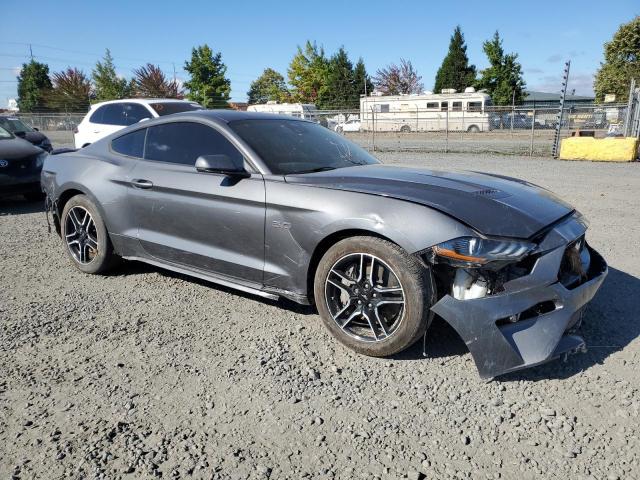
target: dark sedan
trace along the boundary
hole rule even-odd
[[[178,114],[138,123],[75,152],[61,154],[46,160],[41,179],[66,253],[74,266],[85,273],[104,273],[118,258],[133,259],[265,297],[285,297],[300,303],[315,304],[326,327],[340,342],[358,352],[374,356],[390,356],[407,348],[427,333],[433,316],[438,314],[456,330],[470,350],[482,377],[491,377],[583,350],[586,342],[576,333],[585,308],[604,280],[608,268],[603,258],[584,240],[588,224],[575,209],[545,189],[517,179],[473,172],[457,173],[383,165],[362,148],[313,122],[275,115],[213,110]]]
[[[21,194],[28,200],[42,199],[43,195],[40,185],[40,177],[44,159],[48,155],[45,151],[14,135],[0,127],[0,195],[5,196]]]
[[[30,126],[25,123],[19,118],[12,116],[0,116],[0,127],[1,127],[18,137],[25,139],[34,145],[48,152],[53,150],[52,144],[49,138],[37,129]]]

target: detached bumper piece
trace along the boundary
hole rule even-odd
[[[608,271],[606,263],[598,253],[585,244],[590,256],[589,267],[578,284],[563,285],[559,280],[561,269],[569,247],[566,243],[540,256],[528,275],[514,279],[504,284],[504,292],[475,299],[459,300],[448,294],[432,307],[433,312],[440,316],[454,328],[468,347],[482,378],[488,378],[537,365],[576,352],[585,350],[585,343],[582,337],[571,333],[580,323],[587,303],[592,299],[604,280]]]

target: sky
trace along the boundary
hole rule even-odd
[[[519,2],[486,0],[482,2],[459,0],[446,9],[447,2],[370,0],[365,2],[328,0],[319,2],[291,1],[165,1],[47,1],[31,0],[27,3],[4,0],[0,22],[0,106],[15,97],[20,66],[30,58],[30,44],[35,59],[48,64],[52,73],[70,66],[79,68],[88,74],[107,47],[111,50],[119,75],[130,77],[133,69],[147,62],[158,64],[168,76],[183,80],[186,76],[183,67],[193,47],[205,43],[222,53],[232,88],[232,100],[245,102],[250,83],[268,66],[284,74],[297,47],[309,39],[321,45],[329,56],[343,45],[354,62],[362,56],[369,74],[401,58],[410,60],[421,76],[426,89],[432,89],[436,72],[446,54],[453,29],[459,24],[465,36],[470,61],[480,69],[488,66],[481,44],[497,30],[503,36],[505,52],[516,52],[523,67],[527,88],[533,91],[559,92],[564,61],[571,59],[570,91],[575,88],[576,94],[591,94],[594,74],[603,58],[603,43],[611,38],[619,26],[640,14],[638,1],[616,0],[593,3],[583,0]]]

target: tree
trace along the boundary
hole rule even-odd
[[[82,112],[87,110],[89,106],[91,90],[91,83],[88,77],[81,71],[75,68],[70,67],[60,72],[57,72],[52,74],[53,85],[47,96],[47,104],[51,109],[69,112]]]
[[[146,65],[134,70],[134,77],[131,82],[131,88],[134,96],[144,98],[182,98],[183,96],[180,88],[175,80],[168,80],[162,71],[159,66],[148,63]]]
[[[278,72],[270,68],[266,68],[260,76],[251,83],[249,91],[247,93],[249,104],[263,104],[269,101],[285,102],[290,95],[283,76]]]
[[[635,78],[640,83],[640,16],[636,16],[631,22],[621,25],[610,42],[604,43],[604,60],[595,76],[594,89],[596,96],[596,101],[601,102],[606,94],[615,94],[618,102],[627,98],[631,79]]]
[[[355,108],[359,103],[359,90],[356,85],[353,64],[349,59],[346,51],[342,47],[329,59],[327,67],[326,83],[318,102],[318,107],[322,109],[328,109]]]
[[[18,83],[17,89],[18,93],[18,108],[23,112],[32,112],[45,106],[45,98],[52,86],[49,76],[49,69],[48,65],[32,60],[28,63],[23,64],[19,76],[17,77]]]
[[[514,53],[505,54],[502,44],[503,43],[497,30],[491,40],[488,40],[483,43],[483,49],[490,63],[489,67],[481,71],[481,75],[476,84],[478,88],[486,90],[491,97],[495,105],[509,105],[513,102],[517,103],[521,103],[524,97],[525,82],[522,75],[522,68],[519,62],[517,61],[518,55]]]
[[[106,49],[105,55],[102,61],[98,61],[92,71],[92,77],[94,85],[94,92],[95,100],[100,101],[104,101],[125,98],[128,96],[128,84],[126,80],[117,76],[115,66],[109,49]]]
[[[439,94],[442,89],[447,89],[451,88],[455,89],[459,92],[463,92],[466,87],[474,86],[476,79],[476,70],[475,66],[469,64],[469,60],[466,53],[467,49],[460,26],[457,26],[451,38],[448,52],[443,61],[435,77],[434,92]]]
[[[206,108],[227,108],[231,90],[230,80],[225,77],[227,68],[223,61],[221,52],[213,53],[212,49],[206,44],[192,49],[191,61],[185,62],[185,69],[190,75],[190,79],[183,84],[188,90],[187,97],[191,100],[196,101]]]
[[[422,77],[417,74],[410,61],[401,58],[399,66],[395,64],[391,64],[383,69],[379,69],[373,79],[376,88],[385,95],[414,94],[420,93],[425,89],[421,81]]]
[[[323,94],[327,84],[328,63],[322,48],[317,46],[315,42],[306,41],[304,50],[298,45],[297,52],[290,64],[288,71],[289,82],[293,88],[291,93],[294,101],[305,103],[316,103],[319,97]]]
[[[367,73],[363,59],[360,57],[354,68],[354,81],[358,96],[362,95],[369,94],[374,90],[374,86],[372,81]]]

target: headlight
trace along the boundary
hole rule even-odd
[[[534,249],[536,245],[530,242],[514,240],[506,240],[490,239],[474,237],[461,237],[434,246],[432,250],[438,259],[456,266],[475,267],[498,261],[502,262],[506,261],[511,262],[520,260]]]

